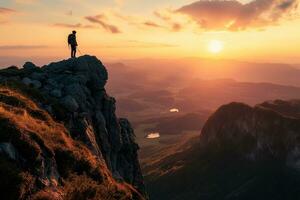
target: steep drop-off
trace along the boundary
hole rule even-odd
[[[241,199],[246,200],[254,199],[291,200],[300,198],[300,153],[299,149],[300,145],[300,125],[299,110],[300,106],[299,101],[278,101],[268,102],[253,107],[240,103],[233,103],[220,107],[208,120],[204,126],[200,138],[196,138],[188,143],[186,149],[154,163],[152,163],[145,167],[146,176],[146,180],[151,198],[158,199],[167,199],[182,200],[187,199],[194,200]]]
[[[108,78],[107,70],[96,57],[82,56],[82,57],[49,64],[40,68],[29,62],[24,65],[22,69],[11,67],[0,71],[0,175],[1,179],[0,188],[1,196],[5,199],[144,199],[146,194],[137,154],[138,146],[135,142],[135,136],[130,124],[127,119],[118,119],[115,113],[115,99],[107,95],[104,87]]]

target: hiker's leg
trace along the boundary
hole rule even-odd
[[[76,49],[74,46],[71,46],[72,51],[71,56],[73,59],[75,57],[75,53]]]
[[[74,58],[76,58],[77,47],[75,45],[74,50]]]

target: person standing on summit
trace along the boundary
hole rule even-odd
[[[71,47],[71,58],[76,58],[76,53],[78,44],[77,43],[76,36],[76,32],[74,29],[70,35],[69,33],[68,40],[68,45],[72,46]]]

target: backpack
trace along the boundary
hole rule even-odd
[[[69,34],[68,39],[68,44],[71,45],[72,45],[73,39],[73,35],[71,34]]]

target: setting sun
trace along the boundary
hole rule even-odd
[[[218,40],[211,40],[208,45],[208,49],[211,53],[215,53],[215,54],[220,52],[222,51],[224,47],[223,42],[222,42]]]

